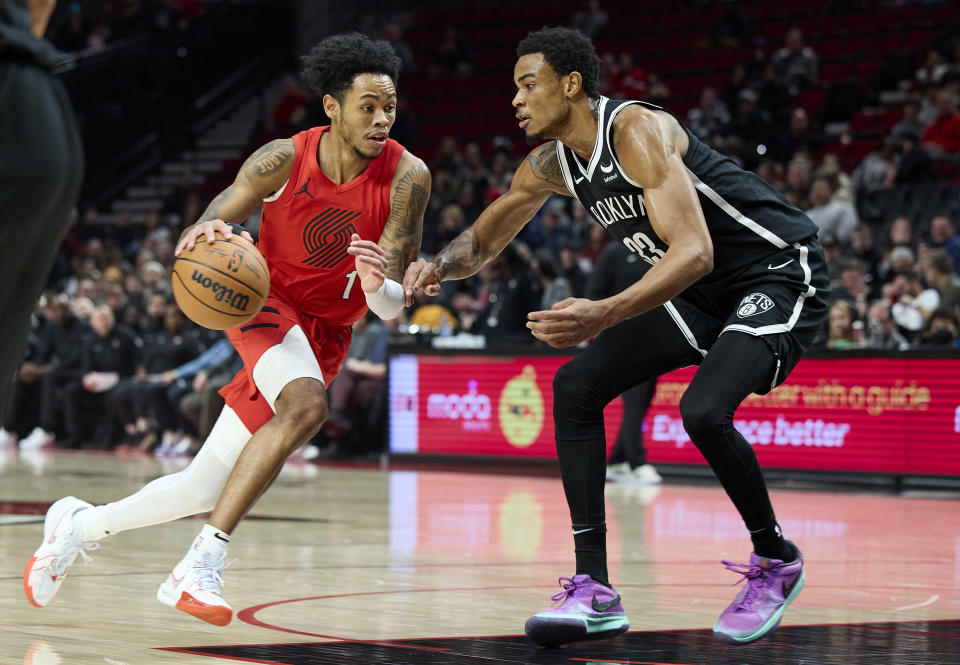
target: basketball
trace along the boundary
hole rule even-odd
[[[215,242],[209,244],[201,235],[193,249],[183,250],[174,263],[171,280],[174,297],[185,315],[197,324],[210,329],[227,329],[246,323],[259,312],[269,291],[270,282],[269,271],[262,255],[254,245],[237,234],[226,240],[218,231]]]

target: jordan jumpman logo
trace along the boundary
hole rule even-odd
[[[307,181],[303,185],[300,190],[295,193],[295,196],[301,194],[305,194],[312,199],[315,198],[308,190],[308,185],[312,177],[308,177]]]

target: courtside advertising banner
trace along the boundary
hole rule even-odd
[[[751,395],[736,413],[734,425],[753,447],[764,467],[911,474],[960,475],[960,358],[838,358],[802,360],[785,383],[767,395]],[[552,411],[552,381],[555,370],[569,358],[557,356],[503,356],[414,354],[390,357],[390,447],[392,452],[509,457],[555,457]],[[696,369],[692,367],[661,376],[644,422],[644,441],[650,462],[704,465],[703,458],[684,431],[678,404]],[[617,398],[605,410],[608,450],[616,439],[622,417],[622,404]]]

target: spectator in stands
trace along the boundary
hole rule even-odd
[[[90,327],[94,333],[84,340],[80,349],[80,380],[66,387],[64,400],[65,410],[66,440],[59,443],[63,447],[76,447],[86,439],[85,417],[89,414],[97,414],[99,422],[90,441],[96,447],[105,448],[116,444],[119,423],[124,421],[126,414],[118,413],[112,408],[116,403],[109,398],[122,379],[133,377],[139,364],[143,343],[129,330],[115,323],[112,311],[106,305],[100,305],[90,314]]]
[[[167,303],[164,308],[163,329],[144,336],[143,362],[138,371],[138,376],[147,379],[135,381],[132,387],[134,408],[129,421],[134,422],[139,418],[148,419],[153,425],[145,434],[141,443],[141,449],[151,449],[155,443],[160,443],[160,449],[165,452],[173,448],[183,436],[187,426],[179,409],[179,400],[186,391],[186,386],[177,386],[170,392],[168,383],[162,379],[165,373],[175,369],[200,355],[201,351],[194,338],[185,334],[186,320],[175,303]]]
[[[748,158],[756,159],[758,145],[767,142],[772,126],[770,117],[766,110],[758,106],[758,94],[751,89],[745,88],[739,92],[737,109],[733,116],[727,133],[729,138],[728,148],[743,159]]]
[[[834,194],[833,199],[853,203],[854,199],[853,185],[851,177],[843,170],[839,158],[836,153],[828,152],[823,155],[820,165],[815,172],[816,176],[826,175],[837,179],[837,188]]]
[[[905,132],[918,136],[922,135],[927,123],[920,121],[918,117],[920,109],[920,101],[915,97],[911,96],[904,101],[902,106],[903,116],[890,130],[890,136],[894,137]]]
[[[866,318],[868,304],[871,298],[871,291],[863,264],[858,259],[848,258],[840,262],[840,286],[831,293],[831,300],[846,300],[854,309],[854,318],[862,320]]]
[[[844,256],[838,241],[832,233],[824,233],[819,238],[824,251],[825,260],[827,264],[828,272],[831,288],[838,288],[841,283],[841,275]]]
[[[758,164],[756,170],[756,174],[768,184],[777,189],[783,189],[783,167],[778,163],[769,159],[762,159]]]
[[[923,261],[923,275],[927,285],[939,293],[939,307],[952,312],[960,317],[960,278],[955,274],[953,262],[950,256],[944,249],[937,248],[929,250]]]
[[[928,182],[935,177],[935,170],[929,154],[920,144],[919,136],[908,131],[903,131],[894,136],[900,157],[894,182],[896,184],[908,184]]]
[[[889,285],[885,285],[886,295],[893,301],[892,312],[894,320],[899,327],[912,335],[917,333],[924,328],[930,316],[939,306],[939,293],[934,289],[923,289],[922,283],[919,276],[912,272],[900,272]]]
[[[898,331],[892,318],[890,305],[885,300],[876,300],[871,303],[867,311],[865,331],[866,331],[865,344],[866,348],[894,350],[903,350],[910,347],[909,341]]]
[[[921,96],[919,102],[919,110],[917,116],[917,120],[922,124],[924,128],[935,120],[939,114],[937,99],[940,88],[933,84],[925,84],[920,87]],[[918,135],[922,135],[921,131]]]
[[[909,256],[903,255],[905,260],[913,261],[914,255],[915,239],[911,220],[903,215],[898,215],[891,223],[887,230],[883,255],[881,257],[878,269],[880,278],[884,281],[892,280],[894,251],[898,247],[903,247],[909,250]]]
[[[402,63],[402,70],[404,76],[414,76],[418,73],[418,69],[412,48],[404,39],[403,28],[399,25],[395,23],[390,23],[385,26],[384,30],[386,39],[390,44],[394,52],[400,59]]]
[[[712,140],[714,136],[721,135],[726,129],[730,121],[730,114],[723,102],[718,100],[716,91],[712,87],[706,86],[701,92],[699,105],[688,112],[686,120],[687,126],[700,138],[708,142]]]
[[[932,247],[939,248],[943,248],[951,258],[956,274],[960,274],[960,235],[956,234],[955,226],[949,213],[941,212],[933,216],[930,223],[930,243]]]
[[[849,349],[856,347],[853,336],[853,323],[854,319],[853,308],[846,300],[838,300],[831,305],[828,311],[829,333],[826,347],[832,349]]]
[[[937,347],[960,348],[960,320],[955,313],[943,309],[938,309],[931,316],[926,329],[920,341],[920,346],[927,347]]]
[[[862,223],[855,228],[851,237],[851,255],[862,263],[869,284],[872,290],[876,290],[880,284],[878,268],[879,258],[874,246],[872,230],[869,225]]]
[[[580,9],[574,13],[571,19],[571,26],[579,31],[592,40],[595,41],[601,36],[609,20],[609,15],[600,5],[599,0],[587,0]]]
[[[514,239],[492,263],[490,289],[488,300],[480,317],[481,331],[489,344],[518,342],[529,343],[529,331],[526,327],[527,313],[537,310],[542,296],[542,288],[534,270],[528,260],[529,250],[518,249],[519,242]]]
[[[943,76],[950,68],[949,63],[943,61],[941,54],[935,49],[932,48],[928,50],[921,67],[917,69],[915,76],[916,81],[920,84],[925,86],[930,85],[935,86],[939,85]]]
[[[542,288],[542,293],[540,305],[540,310],[548,310],[556,303],[574,296],[570,283],[560,272],[558,268],[556,255],[544,247],[535,252],[534,257],[537,270]]]
[[[779,132],[769,144],[769,157],[783,163],[788,163],[790,159],[800,152],[813,154],[822,144],[822,139],[819,135],[810,125],[809,115],[804,108],[795,108],[790,115],[788,132]]]
[[[880,139],[876,150],[865,157],[853,172],[852,180],[856,195],[858,196],[889,187],[893,184],[897,169],[896,156],[896,143],[891,136],[885,136]]]
[[[454,25],[447,25],[444,30],[440,43],[433,50],[431,62],[431,75],[436,76],[453,74],[463,76],[469,75],[473,68],[471,50]]]
[[[846,249],[850,246],[851,237],[854,229],[859,223],[856,211],[851,203],[844,201],[837,200],[834,195],[837,189],[837,179],[835,175],[823,175],[815,177],[811,187],[810,200],[812,207],[807,210],[807,214],[819,229],[819,236],[829,232],[836,237],[841,246]]]
[[[937,95],[937,117],[931,124],[927,126],[921,138],[923,145],[935,154],[960,152],[960,115],[957,111],[957,103],[955,94],[948,90],[941,90]]]
[[[462,232],[464,228],[465,219],[463,209],[457,204],[448,204],[441,210],[437,227],[435,239],[431,242],[438,248],[442,248]]]
[[[784,115],[786,109],[790,102],[790,94],[777,78],[775,68],[772,63],[767,63],[762,70],[761,79],[757,87],[760,104],[771,113],[775,123],[779,124]]]
[[[746,68],[742,65],[737,65],[732,69],[730,78],[720,96],[721,99],[727,108],[732,112],[739,107],[740,92],[748,87],[746,77]]]
[[[795,27],[789,30],[786,36],[785,46],[773,54],[772,60],[779,82],[793,94],[816,85],[818,81],[818,57],[812,49],[804,44],[802,31]]]
[[[356,449],[359,442],[350,442],[350,434],[364,421],[368,424],[380,415],[373,412],[370,407],[376,395],[384,389],[386,373],[387,349],[389,333],[387,326],[372,311],[353,324],[353,333],[348,354],[340,371],[328,388],[329,416],[323,430],[328,437],[342,439],[345,443],[340,452],[361,452]]]
[[[175,445],[172,452],[179,453],[193,449],[197,443],[206,439],[223,405],[223,398],[216,392],[228,383],[242,367],[242,361],[231,343],[222,334],[220,339],[198,356],[175,368],[152,378],[167,387],[167,398],[173,400],[179,396],[178,406],[181,414],[192,429],[187,428],[187,436],[179,442],[179,451]]]

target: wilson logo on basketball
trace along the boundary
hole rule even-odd
[[[192,276],[192,280],[204,288],[211,291],[216,302],[223,303],[236,310],[241,311],[246,311],[249,306],[250,298],[248,294],[237,293],[233,289],[214,280],[208,276],[204,275],[200,270],[194,269]]]
[[[332,268],[343,259],[350,241],[351,234],[357,231],[351,222],[362,213],[357,211],[338,209],[330,207],[309,221],[304,230],[303,237],[304,246],[309,256],[301,263],[320,268]]]

